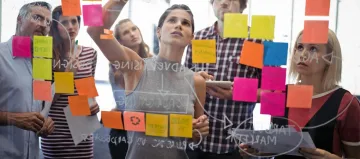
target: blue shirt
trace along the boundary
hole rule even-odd
[[[27,58],[13,57],[12,54],[12,38],[6,42],[0,44],[0,111],[7,112],[41,112],[41,101],[37,101],[33,100],[32,87],[32,69],[31,58]],[[21,129],[11,125],[7,126],[0,126],[0,159],[35,159],[39,158],[39,140],[34,132]]]

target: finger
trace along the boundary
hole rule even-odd
[[[212,96],[219,98],[221,98],[221,94],[218,93],[213,90],[214,89],[209,88],[208,90],[207,88],[207,92]]]
[[[300,148],[300,152],[307,153],[313,155],[320,156],[324,156],[325,155],[324,151],[320,150],[315,148],[316,149],[312,148]]]
[[[43,122],[39,119],[38,118],[34,118],[32,121],[32,125],[38,130],[36,131],[42,130],[40,129],[44,126],[44,122]]]
[[[45,118],[39,113],[35,113],[36,117],[42,121],[43,122],[45,122]]]
[[[302,156],[308,159],[324,159],[324,156],[320,156],[309,154],[311,153],[302,152],[299,154],[304,155]]]

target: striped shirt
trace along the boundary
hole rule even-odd
[[[74,94],[61,94],[53,103],[50,109],[49,116],[53,119],[55,128],[54,132],[50,135],[45,138],[41,138],[41,145],[43,153],[45,158],[74,158],[79,159],[84,158],[85,159],[93,158],[93,140],[92,136],[88,137],[87,140],[83,141],[76,146],[75,145],[70,132],[63,109],[68,106],[68,96],[78,94],[75,85],[74,87],[75,91]],[[90,47],[82,47],[79,56],[79,66],[77,70],[76,74],[74,74],[74,79],[78,79],[87,77],[94,76],[95,72],[96,65],[97,59],[97,55],[96,50]]]

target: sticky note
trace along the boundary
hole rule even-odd
[[[108,29],[104,29],[104,33],[107,34],[111,34],[112,36],[113,33],[114,32]]]
[[[53,56],[53,38],[50,36],[34,36],[33,46],[34,56],[35,57],[39,57],[52,58]]]
[[[261,89],[264,90],[278,90],[285,91],[286,89],[286,70],[285,68],[277,67],[269,67],[265,66],[262,70],[261,85]]]
[[[30,37],[17,36],[13,36],[12,43],[12,50],[13,56],[17,57],[30,58],[31,58],[31,41]]]
[[[52,99],[52,95],[51,82],[49,81],[33,80],[33,96],[34,100],[51,101]]]
[[[288,45],[288,43],[263,41],[264,49],[264,65],[279,66],[288,64],[287,63]]]
[[[304,23],[304,29],[302,37],[302,43],[319,44],[326,44],[328,41],[328,37],[329,21],[322,20],[318,21],[312,20],[305,20]]]
[[[257,43],[248,41],[244,41],[243,46],[241,53],[240,59],[240,63],[246,65],[258,68],[262,69],[261,68],[263,67],[264,49],[264,45],[262,44]]]
[[[62,8],[63,16],[79,16],[81,15],[81,11],[80,0],[61,0],[62,4]]]
[[[86,96],[76,95],[78,96],[68,96],[68,101],[70,108],[70,110],[73,116],[86,116],[91,114],[90,109],[90,107],[88,101],[88,97]]]
[[[84,25],[87,26],[103,26],[102,5],[100,4],[95,4],[93,5],[84,5],[82,6],[83,8]]]
[[[114,39],[114,36],[113,35],[101,34],[100,37],[100,39],[109,40]]]
[[[193,138],[192,137],[192,119],[193,119],[192,115],[173,114],[172,114],[170,114],[170,136],[177,137]]]
[[[305,15],[308,16],[329,16],[330,8],[330,0],[306,0],[306,4]]]
[[[118,111],[101,111],[101,116],[102,122],[104,126],[104,127],[109,128],[122,130],[124,129],[123,126],[122,117],[121,119],[122,112]]]
[[[284,116],[285,110],[285,97],[286,97],[285,93],[264,92],[263,92],[261,92],[260,101],[260,114],[265,114],[273,116]]]
[[[256,102],[257,100],[258,81],[258,79],[242,78],[236,77],[234,78],[233,91],[233,100],[235,101],[252,102]]]
[[[253,15],[252,18],[251,22],[252,22],[250,30],[250,38],[261,39],[272,40],[274,39],[275,21],[275,16],[256,15]]]
[[[95,81],[94,77],[85,77],[87,78],[76,79],[75,81],[75,85],[79,95],[84,95],[90,97],[88,98],[93,98],[98,96],[98,93],[95,85]]]
[[[224,16],[224,37],[227,38],[247,38],[248,36],[248,15],[244,14],[236,13],[226,13]]]
[[[286,106],[290,108],[311,108],[312,104],[313,88],[313,86],[311,85],[288,85],[287,96],[287,102]]]
[[[192,40],[192,63],[216,63],[216,42],[213,38],[213,40]]]
[[[153,136],[166,137],[168,136],[168,116],[166,115],[156,114],[146,113],[146,129],[145,134],[149,136]]]
[[[124,120],[125,130],[130,131],[145,132],[145,114],[141,112],[132,112],[124,111]]]
[[[37,58],[33,58],[33,72],[32,70],[33,79],[51,80],[52,80],[52,63],[51,59]]]
[[[73,94],[74,92],[74,76],[73,72],[54,72],[55,90],[56,93],[66,93]]]

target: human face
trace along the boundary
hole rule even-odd
[[[241,3],[240,5],[240,0],[214,0],[213,5],[213,10],[217,19],[223,22],[224,20],[224,14],[227,13],[241,13],[242,11],[240,9]]]
[[[132,48],[140,45],[142,41],[141,35],[139,30],[137,26],[135,26],[132,22],[128,21],[129,22],[125,22],[120,25],[119,28],[120,37],[119,42],[123,45],[127,47]]]
[[[193,38],[192,30],[191,15],[184,10],[180,9],[176,9],[171,11],[165,19],[162,27],[157,29],[157,35],[162,43],[166,44],[175,45],[182,47],[186,47],[190,43]]]
[[[79,28],[79,24],[78,20],[76,16],[60,16],[59,18],[59,22],[63,25],[57,25],[57,29],[59,30],[59,33],[62,39],[69,39],[69,35],[71,41],[75,40],[78,34]]]
[[[32,6],[29,12],[26,16],[26,17],[21,18],[20,16],[18,19],[19,31],[19,35],[22,36],[30,36],[32,39],[34,35],[39,36],[45,36],[49,34],[52,19],[51,18],[51,12],[47,9],[45,7],[37,6]]]

